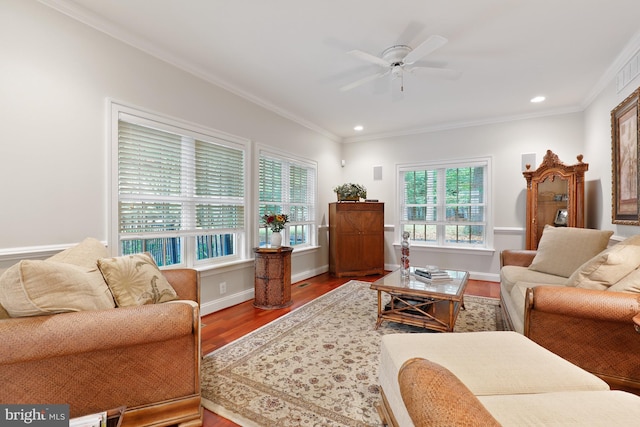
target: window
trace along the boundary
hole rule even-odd
[[[488,232],[489,204],[488,206],[490,159],[475,159],[470,161],[442,164],[431,163],[427,164],[405,165],[399,167],[400,223],[400,236],[404,230],[409,232],[412,243],[437,246],[468,247],[489,247]]]
[[[317,168],[314,163],[287,158],[261,149],[259,155],[258,200],[259,219],[266,213],[283,213],[289,216],[289,222],[283,231],[283,242],[288,240],[289,246],[296,247],[315,245],[315,226],[316,184]],[[270,230],[259,226],[259,246],[265,246],[269,239]]]
[[[114,216],[117,220],[112,240],[119,242],[119,254],[150,252],[159,266],[178,265],[192,265],[232,260],[241,257],[245,246],[245,207],[246,203],[245,176],[246,143],[206,131],[197,130],[180,123],[114,105],[114,146],[112,160],[114,168]]]

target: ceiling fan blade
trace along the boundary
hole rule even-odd
[[[365,52],[358,50],[353,50],[348,52],[348,54],[357,58],[380,66],[387,67],[391,65],[389,62],[381,58]]]
[[[368,82],[372,81],[376,79],[384,76],[388,74],[389,70],[383,72],[372,75],[366,77],[353,82],[342,87],[340,89],[341,92],[347,91],[362,85]]]
[[[439,48],[446,44],[448,41],[447,39],[441,36],[437,35],[432,35],[427,39],[406,55],[403,61],[406,64],[411,64],[417,61]]]
[[[450,80],[454,80],[458,79],[462,75],[461,71],[453,69],[432,67],[420,66],[414,67],[406,67],[405,71],[418,74],[426,74],[431,75]]]

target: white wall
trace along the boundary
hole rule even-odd
[[[91,236],[106,242],[108,234],[108,183],[107,98],[252,140],[254,146],[258,143],[281,149],[294,155],[316,161],[319,169],[319,217],[326,217],[327,204],[333,196],[334,177],[340,174],[340,145],[321,135],[110,37],[34,1],[3,0],[0,15],[0,112],[4,138],[0,146],[0,204],[0,268],[9,266],[22,256],[43,256]],[[202,293],[203,311],[215,309],[253,297],[253,262],[203,273]],[[328,254],[325,247],[293,255],[292,276],[298,281],[327,270]],[[218,283],[227,281],[228,293],[221,299]]]
[[[444,267],[470,270],[472,277],[495,279],[498,271],[500,250],[507,248],[523,248],[524,244],[526,182],[522,174],[521,159],[523,153],[536,153],[536,168],[542,161],[547,149],[551,149],[564,163],[571,164],[577,163],[576,156],[584,152],[583,113],[568,114],[499,123],[362,142],[347,143],[343,149],[343,157],[346,161],[344,180],[360,183],[368,188],[368,197],[385,202],[385,221],[387,225],[385,263],[397,266],[399,253],[392,245],[400,240],[395,232],[398,210],[396,198],[396,165],[431,159],[442,160],[490,156],[492,160],[492,190],[493,223],[496,228],[494,239],[495,251],[487,253],[452,251],[412,249],[411,262],[416,265],[434,264]],[[382,165],[383,180],[373,181],[373,167],[377,165]],[[589,162],[589,158],[585,157],[584,161]]]
[[[588,107],[585,112],[585,158],[591,159],[590,168],[587,184],[587,191],[593,203],[588,207],[592,210],[587,217],[590,227],[614,231],[614,237],[622,238],[637,234],[640,230],[637,226],[616,225],[612,223],[612,165],[611,124],[610,113],[615,107],[640,86],[640,77],[635,77],[621,92],[617,94],[615,81],[610,82],[594,101]]]

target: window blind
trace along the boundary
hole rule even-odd
[[[259,193],[258,197],[259,201],[258,208],[260,217],[267,213],[284,213],[289,215],[288,236],[291,245],[311,243],[311,226],[315,225],[316,185],[316,169],[314,165],[280,156],[261,150],[259,157],[259,182],[258,187]]]
[[[191,137],[119,120],[118,151],[119,230],[123,234],[138,237],[155,237],[202,234],[203,230],[214,232],[244,229],[244,150],[233,148],[207,141],[198,140]]]

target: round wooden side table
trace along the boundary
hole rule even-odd
[[[274,309],[288,307],[294,302],[291,299],[291,259],[292,247],[280,247],[278,248],[254,248],[255,260],[255,296],[253,305],[258,308],[263,309]]]

